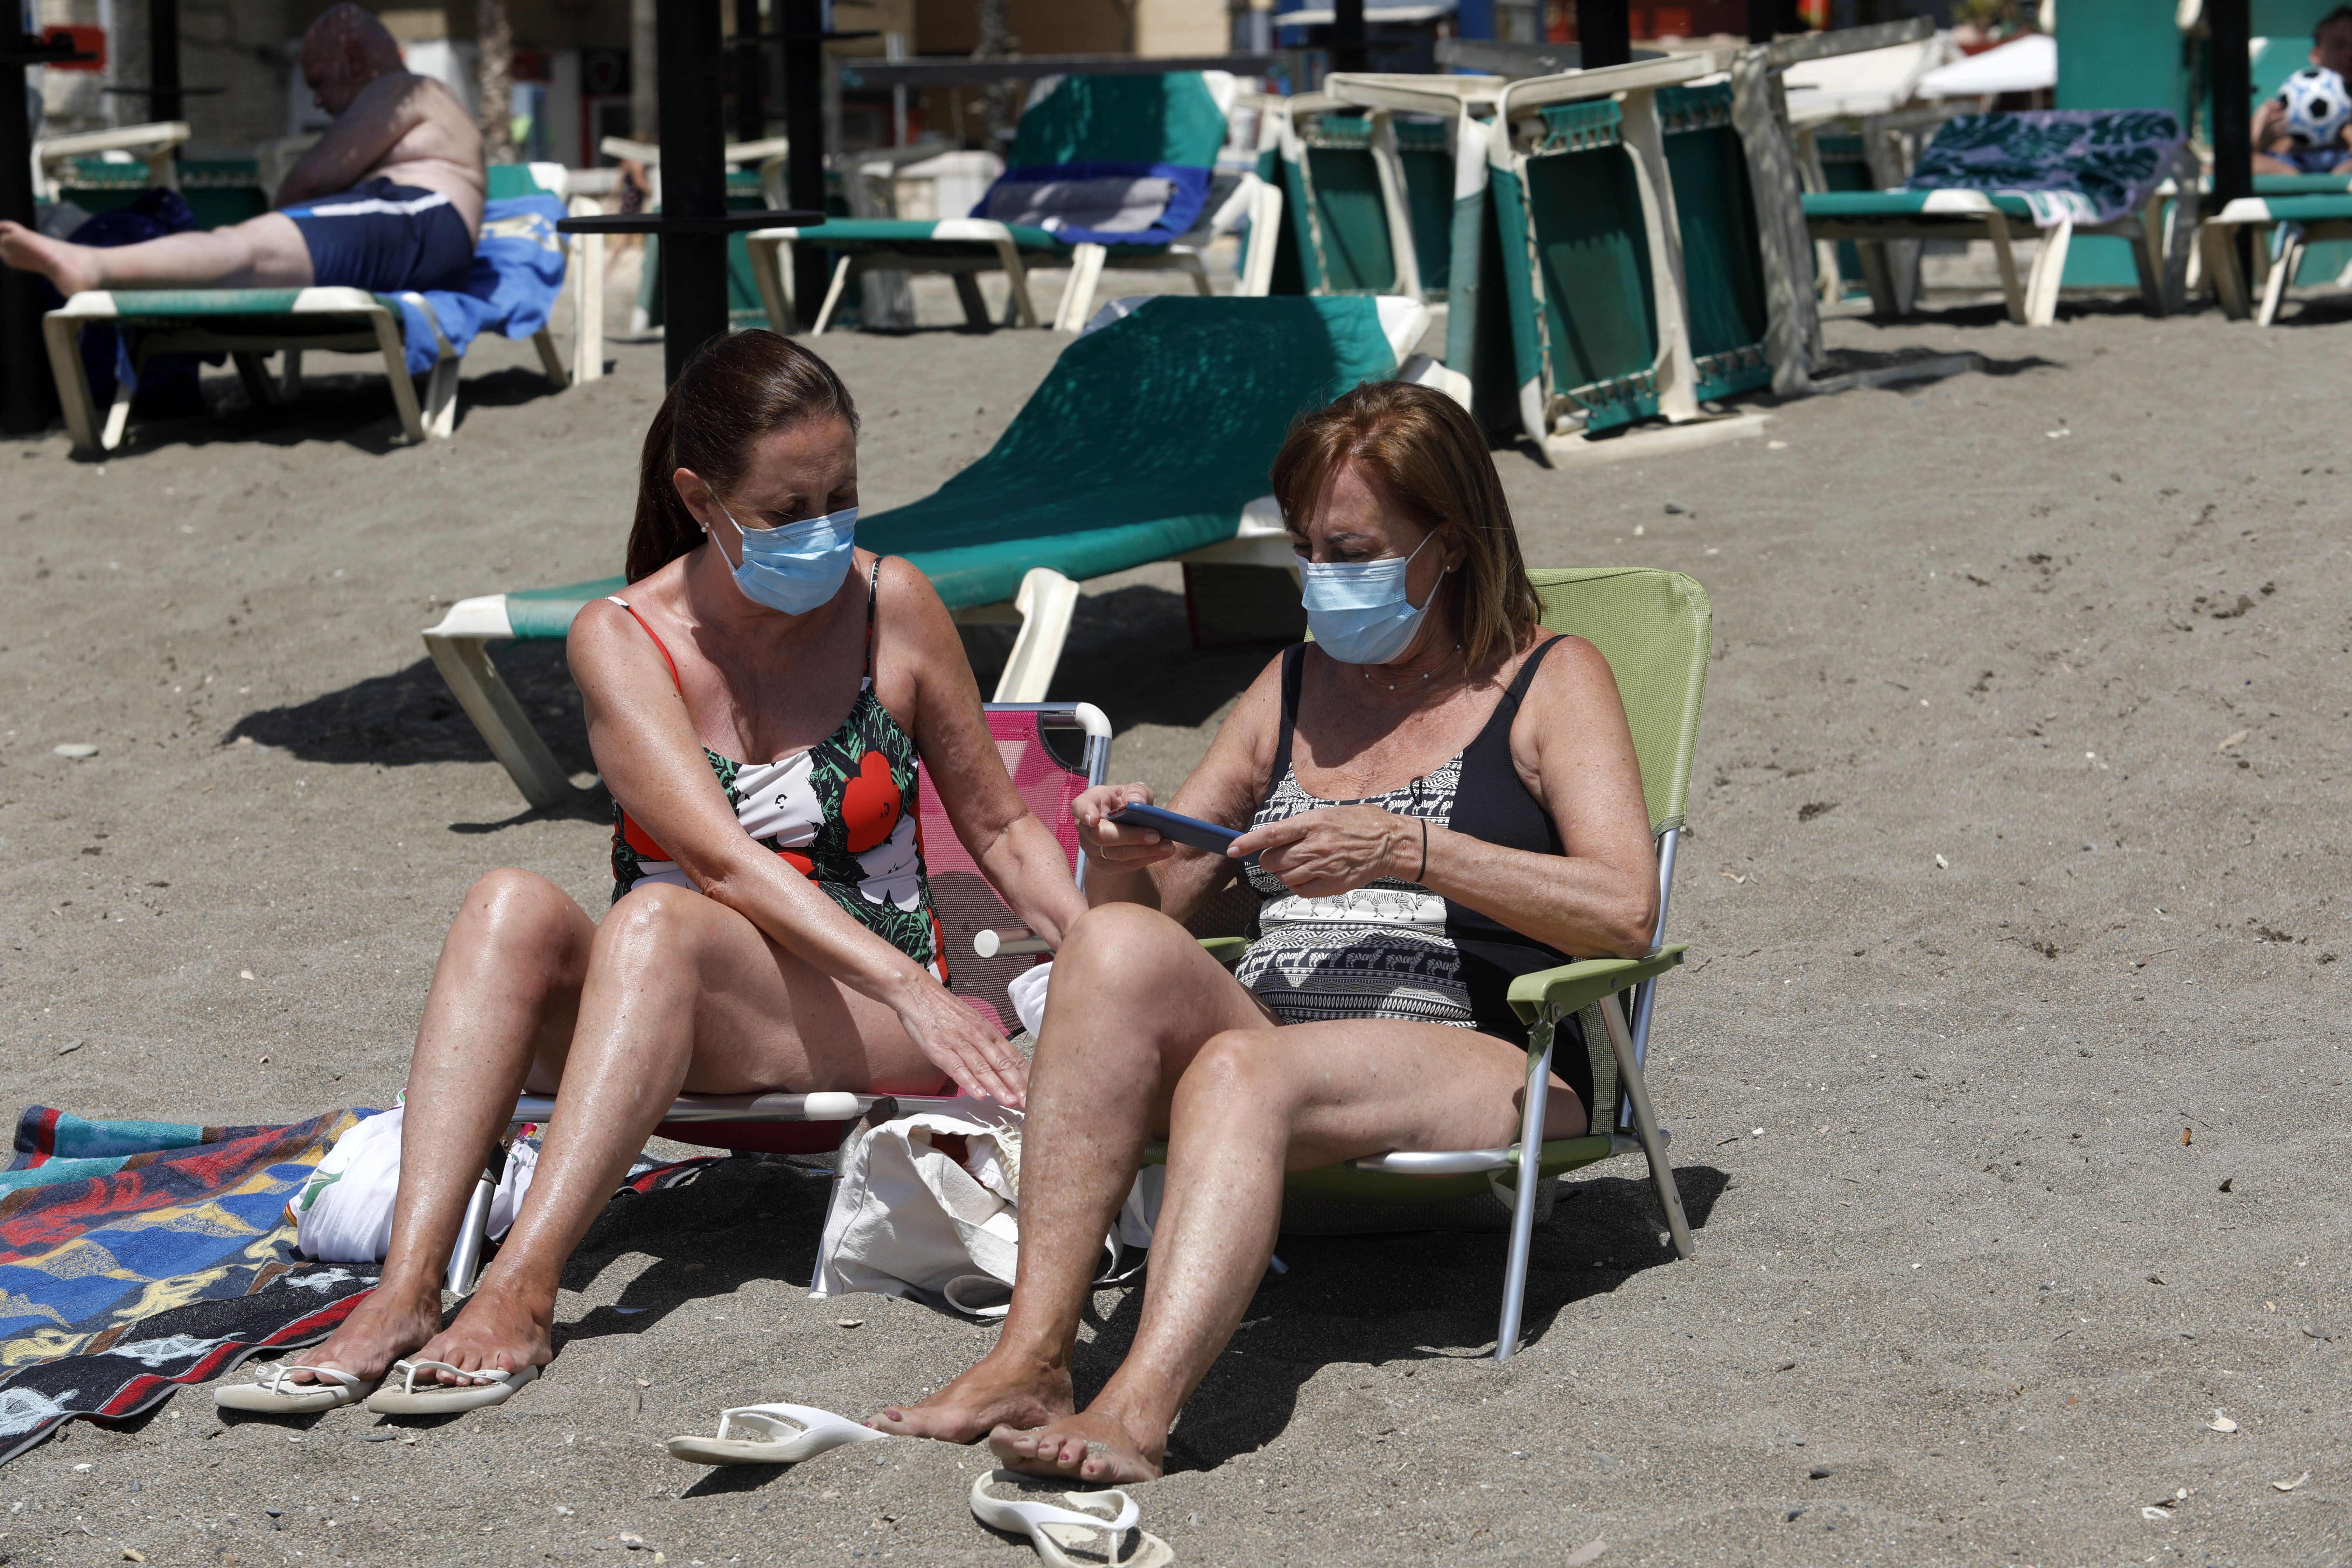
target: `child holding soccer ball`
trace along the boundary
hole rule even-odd
[[[2279,93],[2258,108],[2252,126],[2255,173],[2281,174],[2352,173],[2352,5],[2340,5],[2315,25],[2309,65],[2290,76]]]

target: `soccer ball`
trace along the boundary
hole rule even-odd
[[[2294,72],[2284,84],[2278,99],[2284,110],[2284,129],[2302,147],[2317,148],[2336,145],[2347,121],[2352,121],[2352,92],[2336,71],[2311,65]]]

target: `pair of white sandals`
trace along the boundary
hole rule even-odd
[[[412,1415],[455,1414],[500,1404],[539,1375],[540,1369],[464,1369],[438,1361],[418,1358],[397,1361],[378,1388],[364,1396],[364,1407],[377,1414]],[[320,1366],[303,1367],[282,1362],[267,1368],[254,1384],[219,1386],[215,1389],[215,1407],[251,1413],[287,1415],[321,1412],[362,1402],[364,1380],[340,1368]],[[460,1384],[433,1383],[418,1387],[418,1374],[433,1369],[483,1382]],[[316,1382],[296,1383],[290,1379],[295,1372],[308,1372]]]
[[[1051,1482],[1003,1468],[977,1477],[971,1492],[971,1510],[983,1523],[1009,1532],[1025,1534],[1051,1568],[1162,1568],[1175,1560],[1169,1543],[1139,1529],[1139,1507],[1122,1490],[1055,1491]],[[682,1461],[709,1465],[792,1464],[845,1446],[888,1440],[890,1436],[821,1408],[790,1404],[773,1404],[722,1410],[715,1437],[675,1436],[666,1444],[670,1454]],[[1037,1500],[1041,1496],[1058,1498],[1060,1503]]]

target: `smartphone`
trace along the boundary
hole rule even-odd
[[[1239,833],[1234,830],[1146,804],[1133,803],[1111,814],[1109,819],[1123,826],[1151,829],[1166,839],[1222,856]]]

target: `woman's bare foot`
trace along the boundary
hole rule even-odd
[[[448,1329],[436,1335],[409,1359],[437,1361],[465,1370],[511,1371],[544,1365],[552,1360],[551,1333],[552,1300],[541,1306],[489,1284],[478,1289]],[[462,1378],[436,1368],[423,1370],[416,1382],[468,1386],[489,1381],[487,1377]]]
[[[1002,1426],[990,1435],[990,1447],[1006,1468],[1027,1474],[1073,1478],[1106,1486],[1159,1479],[1164,1460],[1165,1433],[1157,1433],[1147,1442],[1098,1405],[1083,1413],[1066,1415],[1031,1430]]]
[[[888,1433],[968,1444],[996,1430],[1021,1429],[1040,1426],[1074,1410],[1074,1395],[1067,1369],[1033,1366],[1024,1369],[1000,1363],[999,1354],[992,1353],[917,1405],[887,1407],[868,1422],[869,1426]]]
[[[427,1303],[397,1300],[379,1288],[365,1298],[326,1342],[299,1355],[286,1382],[299,1387],[327,1380],[295,1375],[304,1367],[327,1366],[355,1375],[367,1383],[380,1379],[393,1363],[425,1343],[437,1330],[440,1319],[437,1291]]]
[[[99,275],[89,248],[51,239],[15,222],[0,221],[0,263],[45,276],[66,296],[98,287]]]

